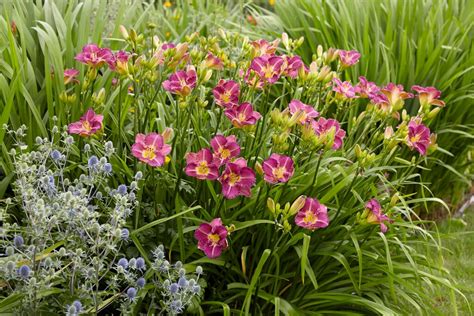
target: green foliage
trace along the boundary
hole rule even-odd
[[[355,49],[363,55],[360,61],[354,68],[349,78],[355,83],[360,74],[381,85],[391,82],[402,84],[408,89],[413,85],[434,86],[442,91],[442,97],[446,102],[446,108],[429,127],[438,133],[438,143],[443,150],[431,157],[430,170],[421,171],[421,178],[430,185],[432,192],[454,204],[461,201],[466,190],[470,188],[473,180],[472,155],[474,140],[474,59],[473,45],[474,19],[474,2],[467,0],[387,0],[383,1],[373,0],[366,1],[278,0],[273,11],[256,8],[249,10],[257,20],[257,27],[250,30],[278,36],[284,31],[294,38],[305,37],[305,42],[297,52],[307,61],[310,61],[318,45],[343,49]],[[418,106],[408,103],[407,108],[410,113],[415,114]]]

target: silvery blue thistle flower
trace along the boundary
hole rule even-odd
[[[97,156],[94,155],[92,156],[88,159],[88,164],[89,168],[93,168],[98,164],[99,160],[97,157]]]
[[[129,230],[127,228],[123,228],[121,231],[121,239],[124,240],[128,240],[129,236]]]
[[[142,288],[145,286],[146,282],[146,281],[143,277],[139,277],[141,278],[137,279],[136,283],[137,285],[137,287]]]
[[[118,186],[117,191],[119,194],[123,195],[127,194],[127,186],[123,184],[122,184]]]
[[[171,310],[175,313],[182,313],[183,311],[183,305],[181,301],[182,300],[175,300],[171,302],[170,306]]]
[[[103,170],[106,175],[111,175],[113,171],[113,168],[111,164],[109,163],[105,163],[103,167]]]
[[[142,179],[143,177],[143,173],[141,171],[137,171],[137,172],[134,177],[136,181],[138,181]]]
[[[15,235],[13,242],[16,248],[21,248],[23,246],[24,242],[24,240],[22,236],[21,235],[17,235],[16,237]]]
[[[84,147],[84,152],[90,152],[91,148],[89,144],[85,144]]]
[[[55,149],[55,150],[52,151],[50,155],[53,160],[57,161],[61,159],[62,155],[59,151]]]
[[[127,296],[132,302],[135,299],[136,295],[137,292],[135,288],[131,287],[127,290]]]
[[[173,283],[169,286],[169,290],[171,294],[175,294],[177,293],[179,289],[179,285],[177,283]]]
[[[31,271],[28,265],[22,265],[18,270],[18,274],[24,279],[25,279],[29,278],[30,272]]]
[[[203,273],[203,269],[202,266],[197,266],[196,269],[196,273],[198,276],[202,274]]]
[[[122,258],[118,261],[117,265],[118,264],[119,267],[120,265],[123,269],[127,269],[127,268],[129,264],[128,260],[126,258]]]
[[[146,268],[145,261],[142,257],[138,257],[136,260],[136,268],[139,270],[144,270]]]
[[[192,290],[194,294],[198,294],[200,292],[201,288],[200,286],[196,284],[196,286],[195,284],[192,288]]]
[[[82,304],[79,300],[75,300],[72,305],[76,307],[76,310],[77,312],[81,312],[83,307],[82,308]]]
[[[131,258],[129,261],[129,267],[133,269],[137,268],[136,267],[136,260],[135,258]]]
[[[188,283],[187,279],[183,276],[179,278],[178,283],[179,287],[183,288],[187,286],[188,284]]]

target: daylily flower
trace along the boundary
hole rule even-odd
[[[70,69],[65,69],[64,72],[64,84],[67,85],[67,84],[72,82],[76,83],[80,82],[75,78],[79,75],[79,71],[76,69],[72,68]]]
[[[226,109],[224,113],[226,117],[230,119],[232,123],[235,127],[240,128],[247,125],[253,125],[261,118],[261,114],[253,110],[253,106],[249,103],[241,103],[243,104]]]
[[[430,143],[430,132],[429,128],[424,125],[420,123],[416,122],[416,120],[411,120],[408,124],[408,134],[406,140],[409,147],[415,149],[422,155],[426,155],[427,150]]]
[[[371,104],[372,103],[373,104],[377,107],[385,112],[390,112],[391,108],[390,103],[387,97],[383,93],[379,92],[372,96],[369,96]]]
[[[283,74],[293,79],[297,78],[299,74],[300,69],[304,67],[304,65],[300,57],[299,56],[295,56],[291,57],[285,55],[284,57],[283,55],[284,61],[284,63],[282,68],[283,70]]]
[[[254,50],[254,54],[253,56],[257,57],[265,55],[272,55],[275,53],[280,41],[281,40],[277,39],[272,42],[268,42],[267,40],[263,39],[258,39],[260,40],[252,41],[250,44],[253,46]]]
[[[205,148],[196,153],[188,153],[186,156],[186,161],[187,165],[185,169],[185,173],[189,176],[194,177],[201,180],[214,180],[218,178],[218,165],[215,164],[211,149]]]
[[[387,227],[384,223],[384,222],[389,221],[391,221],[389,217],[386,215],[382,213],[382,211],[381,207],[379,203],[376,199],[371,199],[366,203],[365,207],[366,211],[365,210],[367,218],[366,216],[367,223],[372,224],[380,224],[381,232],[384,233],[387,231]]]
[[[292,115],[298,115],[296,114],[301,113],[300,115],[299,122],[303,125],[307,124],[305,123],[310,123],[313,119],[319,116],[319,114],[312,106],[305,104],[298,100],[294,99],[289,104],[289,110]]]
[[[413,98],[413,94],[404,91],[404,89],[403,85],[397,85],[393,83],[389,83],[388,85],[381,89],[381,91],[387,98],[389,102],[389,103],[396,111],[402,108],[404,104],[404,100],[408,98]]]
[[[347,51],[345,50],[339,50],[339,53],[338,53],[341,64],[343,68],[346,68],[351,66],[355,64],[360,60],[361,54],[358,52],[354,50]]]
[[[114,67],[110,67],[114,70],[123,75],[128,74],[128,61],[130,57],[130,55],[126,52],[121,50],[116,53],[114,57],[115,58],[115,62]]]
[[[219,162],[219,166],[220,166],[226,163],[231,159],[237,157],[240,153],[241,148],[238,144],[235,136],[233,135],[226,137],[222,135],[216,135],[210,142],[212,148],[214,152],[214,159]]]
[[[189,95],[194,87],[196,86],[197,76],[194,66],[188,66],[187,71],[181,70],[176,72],[169,77],[169,79],[164,81],[162,85],[164,89],[174,94],[177,94],[183,97]]]
[[[238,105],[240,91],[240,87],[238,83],[232,80],[225,80],[221,79],[213,90],[213,94],[215,99],[216,104],[223,107],[228,108]]]
[[[374,82],[369,82],[364,76],[360,76],[359,78],[359,82],[355,88],[360,97],[365,98],[370,98],[374,97],[379,93],[380,89]]]
[[[284,61],[283,57],[272,55],[262,55],[264,56],[257,57],[253,59],[249,68],[246,77],[246,81],[253,72],[258,78],[261,85],[267,83],[272,84],[276,82],[280,77],[282,73],[282,68]]]
[[[93,135],[103,128],[102,127],[103,115],[96,114],[91,107],[80,119],[79,121],[69,124],[68,129],[68,134],[78,134],[84,137]]]
[[[331,149],[335,150],[339,149],[343,143],[343,139],[346,133],[343,129],[340,128],[340,124],[337,120],[333,119],[328,119],[321,117],[317,121],[313,121],[312,124],[313,129],[318,137],[322,140],[325,145],[328,146],[332,144]]]
[[[206,59],[205,59],[203,64],[205,68],[217,70],[222,70],[224,67],[223,63],[220,59],[209,52],[207,55]]]
[[[166,157],[171,151],[171,145],[165,144],[163,136],[157,133],[153,132],[145,135],[143,134],[137,134],[135,137],[135,142],[132,146],[131,151],[133,155],[141,161],[153,167],[158,167],[163,165],[166,161]]]
[[[114,65],[114,56],[112,52],[109,48],[100,48],[95,44],[88,44],[83,47],[81,52],[74,58],[78,61],[82,63],[90,66],[94,68],[100,67],[105,64]]]
[[[291,157],[274,153],[270,157],[263,162],[262,166],[264,174],[264,180],[272,184],[280,182],[286,182],[293,176],[294,170],[294,163]]]
[[[215,258],[220,256],[223,250],[225,250],[228,246],[227,236],[228,234],[227,228],[223,224],[221,218],[215,218],[209,223],[202,223],[195,232],[194,235],[198,242],[198,248],[204,252],[207,257],[211,258]]]
[[[418,97],[420,102],[422,106],[436,105],[437,106],[443,107],[445,106],[445,102],[441,100],[437,99],[441,96],[441,91],[438,90],[434,87],[422,87],[417,85],[413,85],[411,89],[417,92],[418,92]]]
[[[327,227],[329,224],[329,219],[326,206],[320,203],[317,199],[309,197],[305,199],[305,203],[303,207],[299,210],[295,218],[295,222],[298,226],[314,231],[315,229]]]
[[[224,197],[228,199],[232,199],[238,196],[245,196],[249,197],[251,194],[250,188],[255,184],[256,180],[255,172],[251,168],[247,167],[247,161],[243,158],[239,158],[234,161],[227,163],[224,171],[218,181],[222,184],[222,193]]]
[[[351,84],[349,81],[341,82],[340,78],[333,78],[333,91],[336,92],[336,97],[344,99],[348,99],[357,98],[356,94],[356,90]]]

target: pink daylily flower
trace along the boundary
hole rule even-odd
[[[66,85],[69,83],[73,82],[74,83],[78,83],[79,81],[75,78],[79,75],[79,71],[77,69],[71,68],[69,69],[65,69],[64,72],[64,84]]]
[[[239,100],[240,88],[239,84],[233,80],[225,80],[221,79],[213,90],[213,94],[215,99],[216,104],[222,107],[227,108],[234,107],[232,106],[238,105]]]
[[[413,98],[413,94],[404,91],[404,89],[403,85],[397,85],[393,83],[389,83],[388,85],[381,89],[381,92],[386,96],[388,100],[390,105],[396,110],[398,110],[402,108],[404,104],[404,100],[408,98]]]
[[[231,120],[232,124],[237,128],[241,128],[247,125],[253,125],[261,118],[261,114],[255,111],[250,103],[241,103],[243,104],[226,109],[224,113],[227,118]]]
[[[133,155],[141,161],[153,167],[159,167],[163,165],[166,161],[166,157],[171,151],[171,146],[165,143],[163,136],[160,134],[153,132],[145,135],[143,134],[137,134],[135,137],[135,142],[132,146],[131,151]]]
[[[357,93],[358,93],[361,98],[372,98],[376,96],[379,93],[380,89],[374,82],[369,82],[364,76],[360,76],[359,78],[359,82],[355,88]]]
[[[336,97],[344,99],[350,99],[357,98],[356,91],[356,89],[352,86],[350,82],[348,81],[340,82],[342,81],[338,78],[333,78],[333,91],[336,92]]]
[[[162,85],[164,89],[174,94],[179,95],[183,97],[189,95],[196,85],[197,75],[194,66],[188,66],[186,70],[181,70],[176,72],[169,77],[169,79],[164,81]]]
[[[293,176],[294,172],[294,163],[291,157],[274,153],[270,157],[263,162],[262,166],[264,174],[264,180],[272,184],[286,182]]]
[[[371,104],[372,103],[373,104],[377,107],[385,112],[389,112],[391,109],[390,103],[387,97],[382,93],[380,92],[372,96],[369,96]]]
[[[259,87],[265,83],[272,84],[276,82],[280,77],[282,73],[282,68],[284,61],[283,57],[272,55],[262,55],[264,56],[257,57],[252,60],[250,67],[247,72],[246,78],[247,82],[251,74],[252,73],[256,75],[259,81]]]
[[[343,129],[340,128],[340,124],[337,120],[333,119],[328,119],[321,117],[317,121],[313,121],[312,124],[313,129],[318,136],[322,139],[327,138],[332,132],[334,136],[332,139],[325,139],[325,143],[330,141],[332,144],[332,149],[335,150],[339,149],[343,143],[343,139],[346,133]]]
[[[187,165],[185,169],[185,173],[189,176],[194,177],[201,180],[214,180],[219,177],[218,170],[218,165],[214,163],[214,159],[211,150],[207,148],[205,148],[196,153],[188,153],[186,156],[186,161]]]
[[[227,228],[223,224],[221,218],[215,218],[209,223],[202,223],[195,232],[194,235],[195,238],[198,242],[198,248],[204,252],[207,257],[211,258],[215,258],[220,256],[224,250],[228,247],[228,243],[227,239],[228,233]]]
[[[369,224],[379,224],[381,229],[381,233],[385,233],[388,229],[384,222],[388,221],[391,222],[390,218],[386,215],[382,213],[382,211],[381,207],[379,203],[376,199],[370,199],[365,205],[366,210],[370,211],[369,212],[366,219]]]
[[[114,64],[109,67],[113,70],[115,70],[120,73],[126,73],[128,69],[128,61],[130,57],[130,54],[124,51],[120,50],[114,56]]]
[[[283,55],[284,61],[284,63],[282,68],[283,70],[283,74],[293,79],[297,78],[299,74],[300,69],[304,67],[305,66],[302,61],[300,56],[296,56],[290,57],[285,55],[284,57]]]
[[[81,117],[79,121],[69,124],[68,129],[68,134],[78,134],[84,137],[90,136],[96,133],[101,130],[103,126],[102,123],[103,119],[103,115],[97,114],[94,112],[92,108],[89,108],[85,114]]]
[[[299,210],[295,218],[295,223],[299,226],[309,230],[314,231],[315,229],[327,227],[329,224],[329,219],[326,206],[320,203],[317,199],[308,197],[305,201],[303,208]]]
[[[349,50],[351,51],[343,50],[339,50],[339,59],[343,68],[346,68],[351,66],[355,64],[360,60],[361,54],[355,50]]]
[[[222,193],[225,198],[229,199],[233,199],[238,196],[243,196],[250,197],[251,193],[251,187],[255,184],[256,180],[255,172],[251,168],[247,167],[247,161],[243,158],[239,158],[234,161],[227,163],[224,171],[219,179],[222,186]]]
[[[294,99],[289,103],[289,110],[292,115],[294,115],[300,112],[302,113],[300,118],[298,122],[304,125],[311,122],[311,121],[319,116],[319,112],[316,111],[312,106],[305,104],[298,100]]]
[[[205,61],[204,62],[204,66],[207,68],[217,70],[222,70],[224,67],[224,65],[222,61],[217,57],[211,53],[209,52],[206,57]]]
[[[230,159],[237,157],[240,153],[241,149],[237,142],[236,137],[233,135],[226,137],[222,135],[216,135],[210,142],[212,149],[213,147],[214,155],[213,153],[214,159],[219,163],[219,167],[220,166],[230,161]]]
[[[272,55],[275,53],[280,41],[281,40],[277,39],[270,43],[267,40],[261,39],[249,43],[253,46],[254,50],[254,56],[259,57],[259,56],[268,55]]]
[[[422,124],[417,122],[416,120],[411,120],[408,124],[408,133],[406,141],[409,147],[414,149],[418,151],[422,155],[426,155],[429,146],[431,142],[430,137],[430,132],[429,128]]]
[[[94,68],[98,68],[105,64],[114,65],[114,56],[112,52],[109,48],[100,48],[95,44],[86,44],[80,53],[76,55],[75,59],[80,62]]]
[[[422,87],[417,85],[413,85],[411,89],[417,92],[418,92],[418,97],[420,101],[420,102],[423,106],[434,105],[441,107],[445,107],[445,102],[441,100],[437,99],[441,96],[441,91],[438,90],[434,87]]]

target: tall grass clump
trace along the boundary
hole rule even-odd
[[[61,84],[51,86],[53,104],[62,108],[43,125],[47,134],[61,134],[64,140],[39,136],[30,144],[24,127],[4,129],[7,140],[5,153],[13,164],[14,193],[3,208],[2,264],[0,312],[34,313],[61,308],[70,314],[81,313],[179,314],[184,312],[257,315],[282,314],[288,315],[321,314],[436,314],[439,292],[448,293],[454,314],[456,297],[463,297],[450,280],[440,261],[416,252],[420,242],[438,254],[441,246],[413,211],[416,206],[431,202],[447,207],[442,200],[430,197],[417,198],[403,191],[408,184],[428,191],[418,172],[438,150],[435,131],[427,126],[444,108],[436,91],[420,86],[416,96],[393,84],[380,86],[361,77],[358,84],[347,82],[356,64],[367,58],[356,51],[316,48],[314,60],[306,64],[296,53],[304,41],[291,39],[286,33],[272,41],[260,39],[253,41],[237,32],[219,30],[206,36],[191,32],[176,42],[152,30],[118,26],[121,46],[101,41],[81,46],[54,76]],[[404,103],[412,98],[419,107],[417,112],[408,112]],[[74,257],[79,248],[90,253],[91,261]],[[65,224],[56,225],[58,208]]]
[[[428,170],[420,170],[421,180],[430,184],[430,188],[434,195],[443,197],[454,206],[462,200],[464,195],[472,186],[473,172],[471,167],[474,135],[474,115],[472,110],[474,95],[474,55],[473,50],[474,2],[467,0],[438,0],[432,1],[404,0],[364,1],[282,0],[276,1],[273,12],[263,9],[254,9],[250,11],[257,24],[251,30],[274,35],[284,31],[294,38],[305,37],[305,41],[297,52],[307,61],[311,60],[317,45],[357,50],[367,58],[354,67],[352,73],[346,78],[354,81],[361,75],[380,83],[396,82],[410,88],[414,84],[433,86],[441,90],[447,108],[429,125],[438,131],[438,142],[440,150],[431,157]],[[417,103],[407,102],[406,110],[412,114],[418,111]]]

